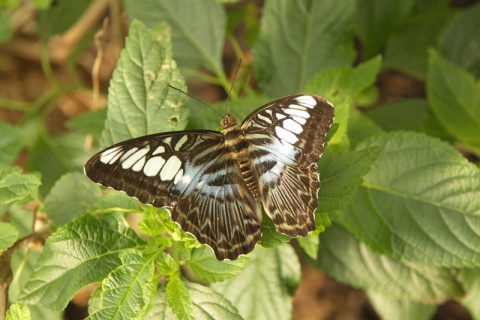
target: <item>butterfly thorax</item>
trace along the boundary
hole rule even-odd
[[[225,144],[231,158],[233,158],[239,167],[243,178],[248,188],[255,198],[258,198],[258,190],[257,185],[252,167],[252,163],[248,156],[248,144],[243,135],[241,128],[237,124],[236,120],[233,116],[226,114],[221,123],[223,128],[222,132],[225,139]]]

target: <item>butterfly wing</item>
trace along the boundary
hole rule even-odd
[[[86,163],[85,172],[90,179],[100,184],[122,191],[144,203],[167,208],[171,213],[172,219],[178,223],[184,231],[191,233],[202,243],[211,246],[218,259],[235,259],[239,255],[252,251],[261,234],[261,208],[245,185],[238,167],[225,148],[223,135],[217,131],[199,131],[173,132],[141,137],[116,144],[98,153]]]
[[[320,186],[317,163],[323,152],[326,135],[333,121],[334,115],[334,110],[332,105],[321,97],[310,95],[292,95],[277,100],[263,106],[248,116],[243,122],[241,127],[245,137],[249,142],[251,162],[258,180],[258,187],[264,208],[267,214],[273,221],[278,231],[292,237],[304,236],[315,229],[314,213],[318,205],[318,190]]]
[[[199,241],[212,247],[218,259],[222,260],[226,258],[234,261],[239,255],[251,252],[261,236],[261,228],[262,218],[260,205],[246,186],[237,163],[224,148],[223,145],[218,147],[214,154],[214,159],[205,171],[199,175],[198,182],[194,183],[195,189],[191,196],[179,202],[177,206],[172,210],[172,218],[180,224],[183,229],[195,235]],[[199,219],[200,224],[196,223]]]

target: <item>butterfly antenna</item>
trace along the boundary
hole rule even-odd
[[[242,62],[242,57],[240,57],[234,76],[231,87],[230,87],[226,102],[225,107],[224,113],[227,113],[227,109],[229,100],[231,95],[232,90],[234,86],[235,81],[240,67]]]
[[[206,103],[188,93],[184,91],[169,84],[167,84],[167,86],[184,94],[196,101],[210,109],[216,113],[223,119],[223,115]]]

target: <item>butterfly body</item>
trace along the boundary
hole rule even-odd
[[[322,153],[326,134],[333,120],[333,107],[323,98],[311,95],[294,95],[279,99],[257,109],[238,125],[234,117],[227,115],[221,120],[222,132],[203,130],[161,133],[121,142],[98,153],[85,165],[85,172],[92,180],[106,186],[123,191],[145,203],[169,209],[173,219],[187,232],[191,233],[202,243],[211,246],[218,259],[235,259],[240,255],[252,251],[262,234],[262,221],[261,200],[266,213],[273,221],[278,231],[293,237],[304,236],[315,229],[314,213],[318,205],[317,195],[320,184],[317,163]]]

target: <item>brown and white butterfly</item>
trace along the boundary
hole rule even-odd
[[[262,235],[262,213],[260,200],[267,215],[272,219],[277,231],[292,237],[305,236],[316,228],[314,213],[318,205],[317,195],[320,185],[317,163],[323,151],[325,139],[334,117],[333,105],[316,95],[299,94],[284,97],[269,103],[252,112],[239,127],[232,116],[226,114],[221,122],[222,132],[203,130],[168,132],[145,136],[118,143],[98,153],[89,160],[84,169],[87,176],[96,183],[123,191],[144,203],[168,209],[173,219],[185,231],[194,235],[200,243],[210,246],[219,260],[228,259],[235,260],[239,255],[251,252]]]

